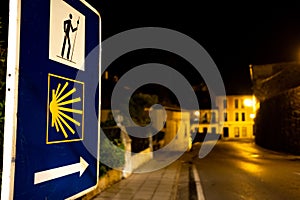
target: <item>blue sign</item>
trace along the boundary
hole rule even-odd
[[[19,29],[19,58],[18,68],[16,105],[17,109],[15,137],[6,139],[5,146],[15,146],[10,159],[14,162],[10,167],[14,174],[9,191],[2,191],[2,198],[7,192],[9,196],[13,195],[13,199],[45,199],[49,200],[72,199],[82,196],[96,187],[98,181],[99,143],[99,109],[100,95],[99,91],[100,61],[100,30],[101,24],[100,17],[96,10],[82,0],[28,0],[19,2],[21,10]],[[3,176],[7,177],[8,170],[4,169]],[[11,140],[13,145],[7,145]],[[4,159],[9,158],[5,154]]]

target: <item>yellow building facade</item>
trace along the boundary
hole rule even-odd
[[[219,127],[219,113],[218,109],[202,109],[199,111],[195,111],[191,113],[191,120],[192,118],[191,125],[191,132],[196,133],[213,133],[215,134],[220,132]]]
[[[223,139],[230,138],[254,138],[253,128],[254,124],[254,120],[256,112],[257,103],[256,98],[252,95],[230,95],[228,96],[216,96],[216,105],[218,109],[219,115],[219,120],[218,118],[219,125],[219,129]]]

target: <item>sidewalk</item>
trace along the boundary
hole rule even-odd
[[[124,179],[102,192],[97,196],[92,199],[95,200],[163,200],[176,200],[178,180],[180,174],[181,162],[179,158],[178,160],[166,167],[162,169],[156,171],[145,173],[134,173],[130,176],[128,178]],[[148,163],[142,167],[148,168],[157,161],[153,160]]]

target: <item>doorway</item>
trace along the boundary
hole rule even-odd
[[[223,127],[223,137],[229,137],[229,128],[227,127]]]

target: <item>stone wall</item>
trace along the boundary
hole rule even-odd
[[[259,65],[253,65],[253,91],[256,97],[261,101],[268,99],[292,88],[294,88],[300,85],[300,63],[275,63],[277,64]]]
[[[278,151],[281,151],[300,155],[300,86],[284,91],[277,95],[269,98],[261,102],[260,109],[257,114],[255,121],[255,139],[257,144],[263,147]]]

